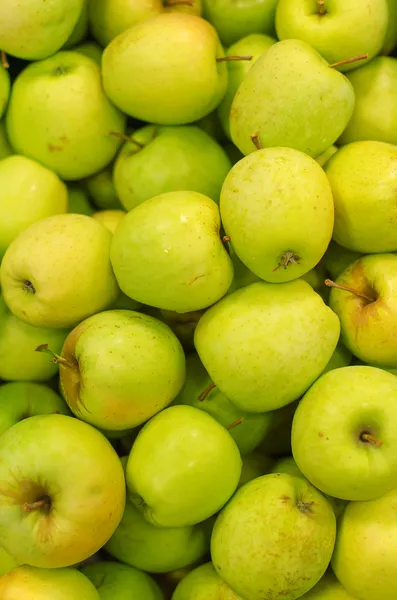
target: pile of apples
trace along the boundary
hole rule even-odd
[[[1,0],[0,21],[0,600],[397,600],[397,80],[397,0]]]

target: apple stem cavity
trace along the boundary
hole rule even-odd
[[[9,67],[9,65],[6,54],[4,50],[1,50],[0,53],[0,57],[2,66],[6,69],[10,68]]]
[[[351,288],[350,287],[338,284],[333,281],[329,279],[325,279],[325,285],[329,287],[334,287],[332,288],[338,289],[349,292],[368,301],[368,302],[373,303],[377,300],[374,298],[355,289]]]
[[[299,256],[292,251],[286,251],[281,257],[279,262],[277,265],[273,270],[273,272],[277,271],[278,269],[282,268],[285,270],[287,269],[289,265],[294,264],[299,264],[301,259]]]
[[[377,447],[381,447],[383,443],[381,440],[379,440],[373,435],[368,432],[363,432],[360,436],[360,440],[364,443],[372,445]]]
[[[216,387],[216,385],[215,383],[211,383],[199,396],[198,398],[200,402],[206,401],[205,400],[210,392]]]
[[[244,419],[245,418],[241,417],[230,425],[225,428],[228,430],[228,431],[237,426],[243,423]]]
[[[242,61],[251,61],[253,57],[252,55],[238,56],[240,55],[229,55],[231,56],[226,56],[217,58],[215,62],[223,62]]]
[[[34,502],[30,503],[24,503],[23,508],[24,512],[30,513],[31,512],[38,509],[44,509],[48,512],[51,506],[51,498],[47,495],[42,498]]]
[[[317,10],[319,15],[325,15],[327,11],[326,12],[325,4],[325,0],[317,0]]]
[[[108,135],[120,138],[121,139],[126,142],[135,144],[139,147],[142,148],[146,147],[141,143],[137,141],[130,136],[122,132],[112,131],[108,131]]]
[[[259,135],[258,133],[255,133],[250,136],[251,140],[258,151],[259,150],[263,149],[263,147],[260,140]]]
[[[354,63],[362,60],[366,60],[368,57],[368,53],[364,53],[364,54],[359,55],[346,59],[337,62],[329,65],[329,68],[333,68],[334,69],[345,65]]]
[[[57,363],[74,371],[77,371],[77,366],[58,355],[48,348],[48,344],[40,344],[36,349],[37,352],[40,352],[48,354],[52,357],[52,362]]]
[[[34,294],[36,293],[36,290],[33,284],[30,280],[24,280],[23,283],[23,288],[26,292]]]
[[[166,7],[179,6],[183,6],[194,7],[196,3],[192,0],[166,0],[165,5]]]
[[[312,506],[315,504],[314,501],[308,502],[306,502],[301,499],[299,499],[296,505],[298,509],[300,512],[308,514],[308,513],[312,512]]]

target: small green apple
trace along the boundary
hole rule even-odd
[[[141,120],[153,123],[167,125],[181,125],[196,121],[214,110],[218,105],[226,91],[227,81],[227,68],[223,62],[217,62],[224,54],[215,29],[204,19],[184,13],[164,13],[127,30],[112,41],[104,51],[102,62],[102,75],[105,92],[113,103],[126,114]]]
[[[397,475],[397,446],[394,442],[394,431],[397,426],[397,381],[395,376],[380,369],[364,366],[350,366],[333,370],[320,377],[308,391],[300,402],[294,416],[292,432],[292,452],[298,467],[309,481],[323,492],[337,498],[351,501],[356,500],[364,501],[380,497],[394,487]]]
[[[333,354],[330,359],[323,371],[322,374],[335,369],[351,365],[352,361],[352,354],[346,346],[342,342],[338,342]]]
[[[336,278],[351,264],[361,257],[361,253],[349,250],[339,245],[333,240],[331,240],[323,259],[326,269],[332,278]]]
[[[233,268],[232,263],[220,237],[220,216],[216,203],[208,197],[197,192],[177,191],[159,195],[137,206],[122,221],[114,234],[111,249],[111,261],[119,286],[124,293],[135,300],[151,306],[183,313],[199,310],[213,304],[225,295],[233,280]]]
[[[328,571],[318,583],[307,593],[300,597],[303,600],[357,600],[356,596],[353,597],[341,584],[336,578],[331,571]],[[372,598],[378,598],[378,594]]]
[[[113,164],[107,167],[103,170],[84,180],[84,185],[87,192],[92,199],[94,203],[98,208],[103,210],[108,209],[121,209],[123,208],[117,196],[113,181]]]
[[[236,444],[228,432],[208,414],[190,406],[181,406],[169,407],[156,415],[142,428],[135,441],[128,459],[126,474],[127,485],[134,503],[143,511],[146,518],[155,525],[166,527],[181,527],[198,523],[210,517],[220,510],[236,490],[241,473],[241,458]]]
[[[82,566],[80,570],[94,585],[101,600],[165,600],[159,587],[152,577],[130,566],[108,561],[102,561]]]
[[[332,507],[325,497],[304,479],[284,474],[269,474],[253,480],[241,488],[221,512],[215,524],[211,541],[211,556],[216,571],[229,586],[246,600],[257,600],[261,598],[279,598],[292,599],[300,597],[318,582],[328,567],[334,547],[336,531],[336,520]]]
[[[113,177],[116,192],[121,202],[127,211],[147,200],[163,193],[184,190],[195,191],[206,195],[218,202],[222,184],[231,167],[231,163],[223,149],[210,136],[197,126],[159,127],[149,125],[133,133],[130,141],[127,141],[115,161]]]
[[[242,457],[242,470],[238,487],[239,488],[252,480],[262,476],[270,472],[274,463],[274,459],[272,457],[264,455],[258,451],[259,452],[254,452]]]
[[[68,196],[68,212],[75,214],[82,214],[88,216],[92,216],[95,210],[92,206],[90,202],[89,198],[82,186],[78,184],[70,184],[67,186]]]
[[[122,210],[112,209],[114,210],[104,210],[95,212],[92,216],[93,218],[101,223],[112,233],[114,233],[121,220],[124,218],[127,213]]]
[[[330,185],[324,172],[314,159],[299,151],[289,148],[265,148],[249,155],[232,167],[223,184],[220,201],[221,218],[226,233],[230,238],[237,255],[252,272],[266,281],[278,283],[298,278],[316,266],[324,254],[331,239],[334,221],[334,206]]]
[[[178,585],[172,597],[172,600],[244,600],[241,596],[237,595],[221,578],[216,572],[211,562],[202,565],[193,570],[184,577]]]
[[[0,278],[4,300],[16,316],[37,327],[70,327],[88,316],[106,308],[116,299],[119,291],[110,262],[109,253],[112,235],[104,226],[86,215],[65,214],[46,218],[32,225],[20,233],[7,249],[0,267]]]
[[[0,260],[10,243],[17,237],[17,235],[33,223],[50,216],[65,213],[68,207],[68,192],[66,186],[55,173],[34,160],[18,155],[12,155],[0,161]]]
[[[0,159],[3,159],[13,154],[13,150],[10,144],[7,136],[5,124],[5,120],[3,119],[1,120],[0,121]]]
[[[2,576],[19,566],[18,562],[7,552],[0,546],[0,582]]]
[[[104,168],[111,162],[120,146],[121,140],[117,137],[108,134],[113,131],[124,132],[126,117],[108,100],[102,89],[100,68],[93,60],[77,52],[58,52],[48,59],[30,64],[20,73],[14,82],[6,117],[7,132],[11,143],[16,152],[37,160],[47,167],[52,169],[65,180],[77,180],[91,175]]]
[[[117,454],[103,435],[89,425],[69,416],[50,414],[30,417],[16,424],[0,437],[0,477],[2,484],[0,491],[0,525],[3,547],[19,562],[43,568],[65,567],[76,564],[92,555],[106,543],[120,522],[125,507],[125,483],[123,471]]]
[[[10,91],[11,84],[10,80],[10,76],[8,72],[4,66],[0,62],[0,118],[2,117],[6,109],[8,102]],[[1,21],[0,23],[0,29],[1,27]]]

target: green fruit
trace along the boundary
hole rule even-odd
[[[14,569],[19,566],[18,562],[1,547],[0,548],[0,578],[7,573],[8,573]]]
[[[397,4],[396,0],[388,0],[389,16],[388,27],[386,33],[381,54],[387,55],[392,53],[397,44]]]
[[[110,165],[103,170],[88,178],[84,182],[86,190],[96,206],[100,209],[121,209],[123,208],[117,196],[113,182],[113,165]]]
[[[330,359],[328,363],[322,373],[323,374],[329,371],[350,365],[352,361],[352,353],[342,344],[344,343],[339,342],[336,347],[333,354]]]
[[[80,185],[72,184],[68,184],[68,212],[75,214],[82,214],[88,216],[92,216],[94,212],[94,209],[91,204],[88,196]]]
[[[3,119],[4,120],[0,120],[0,160],[5,158],[13,154],[13,149],[12,149],[7,137],[5,125],[5,120]]]
[[[358,600],[347,592],[347,591],[336,578],[331,571],[328,571],[320,581],[308,592],[301,597],[301,600]]]
[[[333,279],[335,279],[350,265],[362,256],[361,253],[349,250],[341,246],[332,240],[324,256],[324,263],[327,270]]]
[[[79,18],[76,23],[73,30],[70,35],[66,42],[63,46],[63,49],[67,49],[71,48],[75,46],[81,42],[87,37],[88,33],[88,0],[83,0],[83,6]]]
[[[0,63],[0,118],[2,117],[6,109],[9,97],[10,89],[11,85],[10,84],[10,77],[8,72]],[[1,27],[1,20],[0,22],[0,29]]]
[[[216,572],[212,563],[207,563],[198,567],[186,575],[178,585],[171,599],[174,600],[244,600],[242,597],[237,595],[233,591],[221,578]]]
[[[152,600],[163,600],[164,597],[157,584],[149,575],[129,566],[110,561],[108,562],[97,562],[83,566],[80,570],[94,585],[98,592],[101,600],[133,600],[137,599]]]
[[[332,145],[323,152],[323,153],[316,157],[316,160],[321,167],[323,167],[326,163],[338,150],[337,146],[333,145]]]
[[[249,482],[270,472],[274,463],[274,459],[259,452],[253,452],[241,458],[243,459],[242,470],[238,486],[239,488]]]
[[[84,42],[73,48],[74,52],[82,54],[95,62],[101,67],[101,62],[103,49],[99,45],[94,42]]]

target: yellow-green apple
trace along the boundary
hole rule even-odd
[[[92,217],[103,224],[104,226],[108,228],[111,233],[114,233],[121,220],[122,220],[127,213],[122,210],[114,209],[112,210],[104,210],[95,212]]]
[[[227,139],[224,132],[216,109],[214,111],[203,117],[193,124],[196,125],[205,132],[209,135],[216,141],[223,146],[227,141]]]
[[[11,85],[10,76],[8,72],[4,66],[0,62],[0,118],[2,117],[6,109],[9,97],[10,89]],[[0,29],[1,27],[1,20],[0,22]]]
[[[86,41],[78,45],[73,48],[73,51],[84,55],[93,60],[101,67],[101,62],[103,50],[104,49],[93,41]]]
[[[321,167],[323,167],[328,160],[338,151],[338,147],[335,145],[333,145],[328,148],[321,154],[314,159],[318,162]]]
[[[215,524],[211,541],[211,556],[216,571],[229,586],[246,600],[257,600],[261,598],[278,598],[293,599],[303,595],[320,580],[327,568],[333,552],[336,532],[336,519],[332,507],[328,501],[317,489],[304,479],[286,474],[269,474],[253,480],[241,488],[221,512]]]
[[[198,126],[160,127],[148,125],[134,133],[130,140],[126,142],[115,161],[113,177],[116,192],[126,210],[130,210],[143,202],[160,194],[181,190],[195,191],[206,195],[218,202],[222,184],[231,167],[231,162],[221,146]]]
[[[298,406],[294,416],[292,431],[292,450],[295,461],[306,478],[321,491],[334,497],[350,501],[363,501],[378,498],[395,487],[397,475],[397,445],[394,441],[394,431],[397,426],[397,381],[395,376],[381,369],[365,366],[349,366],[333,370],[320,377],[305,394]]]
[[[124,132],[126,118],[107,98],[102,88],[100,67],[95,61],[77,52],[63,51],[45,60],[29,64],[18,76],[14,82],[6,116],[7,131],[11,144],[16,152],[34,159],[53,170],[65,180],[77,180],[91,175],[107,166],[112,160],[121,144],[120,138],[109,134],[114,131]]]
[[[332,572],[333,571],[328,571],[318,583],[307,593],[300,597],[303,600],[357,600],[357,596],[352,596],[341,584],[336,578]],[[373,596],[377,598],[379,596]]]
[[[339,245],[332,239],[323,258],[323,261],[326,269],[332,278],[336,278],[352,263],[362,256],[361,253],[349,250]]]
[[[0,386],[0,436],[4,434],[7,430],[20,421],[36,415],[47,414],[60,414],[69,415],[70,413],[66,404],[56,392],[46,385],[33,382],[22,382],[14,381]]]
[[[266,281],[279,283],[298,278],[315,267],[323,256],[331,240],[334,221],[334,208],[331,187],[323,170],[314,159],[299,151],[289,148],[264,148],[247,156],[232,167],[223,184],[220,201],[221,218],[226,234],[230,237],[234,250],[244,264],[254,273]]]
[[[109,165],[108,167],[88,178],[84,182],[85,188],[96,206],[100,209],[121,209],[123,208],[117,196],[113,182],[113,165]]]
[[[272,457],[264,455],[261,452],[257,451],[242,457],[242,470],[238,487],[241,487],[250,481],[266,474],[270,472],[274,463],[274,459]]]
[[[395,516],[397,508],[397,490],[393,489],[381,498],[365,502],[353,502],[348,505],[339,523],[338,532],[332,566],[336,576],[352,597],[364,600],[394,600],[397,595],[397,582],[395,576],[395,567],[397,556],[397,529]],[[361,548],[358,555],[353,548]]]
[[[198,523],[210,517],[220,510],[233,494],[237,487],[241,472],[241,458],[236,444],[230,434],[218,422],[205,412],[190,406],[181,406],[169,407],[153,417],[141,430],[134,443],[129,456],[126,471],[126,478],[131,500],[143,511],[148,521],[156,525],[166,527],[181,527]]]
[[[64,329],[43,328],[33,326],[18,318],[9,310],[2,296],[0,296],[0,379],[11,380],[45,381],[58,374],[58,365],[49,361],[47,357],[34,351],[41,343],[48,343],[55,352],[59,353],[70,330]]]
[[[103,435],[91,426],[72,417],[56,414],[29,417],[16,424],[0,437],[0,526],[2,545],[18,562],[42,568],[53,568],[69,566],[79,563],[99,550],[108,540],[120,522],[125,507],[125,483],[123,470],[117,454]]]
[[[395,48],[397,44],[397,4],[396,0],[388,0],[389,15],[388,26],[382,49],[380,54],[386,55],[391,54]]]
[[[88,216],[92,216],[95,210],[92,206],[89,198],[83,187],[79,184],[70,184],[67,186],[68,196],[68,212],[70,213],[87,215]]]
[[[229,585],[222,580],[215,570],[213,564],[210,562],[202,565],[193,570],[182,579],[176,588],[171,600],[244,600],[242,597],[233,592]]]
[[[205,311],[205,309],[197,311],[193,311],[185,313],[179,313],[175,311],[159,310],[158,318],[167,324],[172,330],[178,338],[187,352],[194,350],[194,331],[200,318]]]
[[[70,35],[61,49],[67,49],[72,48],[74,51],[74,47],[85,39],[88,35],[89,22],[88,21],[88,0],[83,0],[82,10],[80,11],[80,15]]]
[[[217,61],[225,56],[216,31],[210,23],[196,16],[177,12],[161,14],[134,26],[117,36],[105,49],[102,60],[102,75],[105,92],[113,103],[126,114],[141,120],[164,125],[180,125],[193,122],[212,112],[218,105],[226,91],[227,81],[227,69],[225,63]]]
[[[18,234],[33,223],[49,216],[65,213],[68,208],[68,192],[66,186],[54,172],[35,161],[23,156],[13,155],[0,160],[0,259],[9,245]]]
[[[60,363],[60,382],[63,395],[73,413],[81,419],[99,428],[120,431],[138,426],[171,403],[179,392],[184,382],[185,374],[185,357],[181,344],[168,326],[155,318],[132,311],[109,310],[96,314],[81,322],[67,337],[60,357],[54,357]]]
[[[0,578],[7,573],[19,566],[18,562],[5,550],[0,546]]]
[[[187,371],[184,386],[172,404],[189,405],[207,412],[227,429],[235,423],[239,423],[229,430],[239,449],[242,456],[248,454],[259,445],[272,425],[272,413],[250,413],[237,408],[217,387],[212,384],[211,379],[196,353],[192,353],[187,356],[186,365]]]
[[[299,279],[283,284],[255,283],[235,291],[207,310],[201,318],[195,330],[195,347],[214,384],[240,409],[252,412],[263,412],[277,409],[299,398],[317,378],[326,366],[334,351],[339,338],[339,322],[337,317],[324,303],[321,297],[304,280]]]
[[[0,281],[5,302],[16,316],[37,327],[70,327],[88,316],[106,308],[116,300],[119,290],[111,267],[109,254],[112,235],[102,224],[88,216],[73,214],[51,216],[35,223],[20,233],[7,249],[0,267]]]
[[[358,3],[354,0],[300,0],[279,0],[276,12],[276,29],[279,40],[294,39],[302,40],[314,47],[329,63],[334,63],[366,53],[368,62],[381,51],[387,30],[389,13],[388,6],[388,0],[368,0]],[[361,62],[348,62],[340,67],[344,71],[359,67]]]
[[[335,209],[335,223],[333,237],[336,242],[349,250],[365,254],[397,251],[397,244],[394,221],[395,201],[395,191],[397,183],[397,173],[395,169],[397,158],[397,146],[378,141],[359,141],[347,145],[339,149],[325,167],[325,171],[331,186]]]
[[[2,0],[2,13],[0,21],[0,37],[2,50],[14,56],[28,60],[40,60],[52,55],[63,46],[71,34],[80,16],[85,0],[52,0],[51,3],[43,2],[37,3],[30,0],[21,0],[16,3],[12,0]]]
[[[187,191],[176,191],[157,196],[141,204],[129,212],[119,225],[114,235],[111,250],[111,262],[120,288],[128,296],[138,301],[151,306],[183,313],[199,310],[210,306],[225,295],[233,280],[233,268],[232,263],[220,237],[220,219],[218,207],[215,202],[203,194]]]
[[[1,159],[5,158],[13,154],[13,149],[12,149],[7,136],[5,125],[5,119],[1,119],[3,120],[0,120],[0,159]]]
[[[334,68],[313,48],[303,41],[290,39],[275,43],[266,53],[259,57],[242,82],[233,100],[230,117],[230,129],[233,142],[245,155],[254,151],[255,147],[251,139],[251,135],[257,135],[262,147],[290,147],[315,157],[321,154],[339,138],[351,118],[354,105],[354,91],[352,85],[345,76]]]
[[[396,308],[397,288],[397,254],[373,254],[362,257],[353,263],[333,282],[328,280],[328,285],[332,286],[329,303],[332,310],[338,315],[341,325],[341,340],[353,354],[364,362],[376,366],[393,368],[397,366],[397,312]]]
[[[346,347],[342,342],[338,342],[338,343],[332,356],[322,373],[323,374],[334,369],[342,367],[349,366],[352,362],[352,354]]]
[[[164,597],[158,585],[151,576],[130,566],[115,562],[105,561],[101,561],[83,566],[80,570],[94,585],[98,593],[101,600],[164,600]]]

